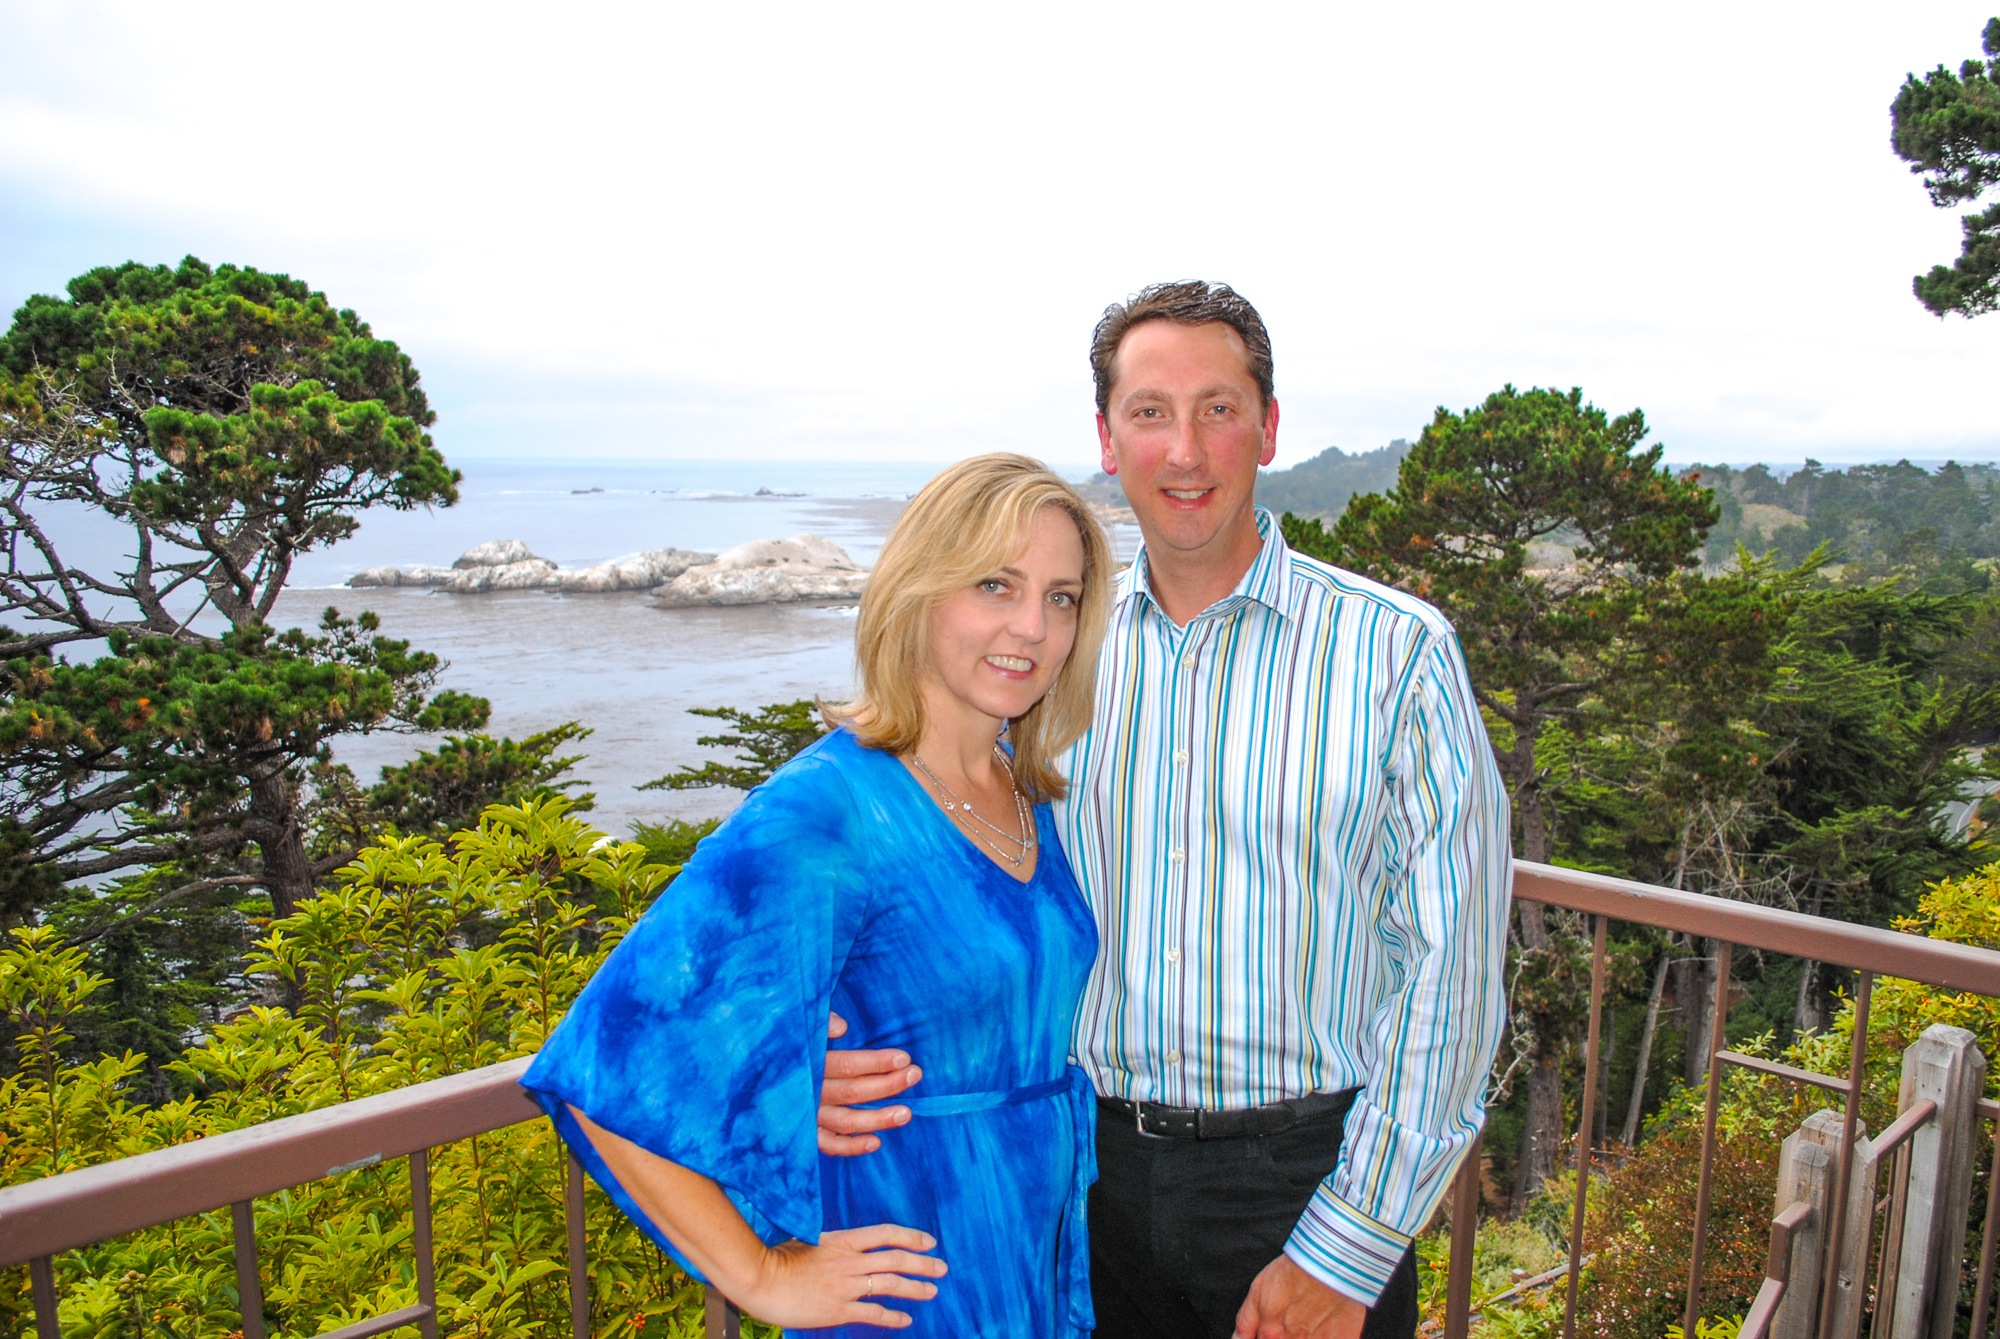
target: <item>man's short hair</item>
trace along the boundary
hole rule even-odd
[[[1106,415],[1115,375],[1114,360],[1123,338],[1133,327],[1151,320],[1170,320],[1187,326],[1223,322],[1236,331],[1246,347],[1249,371],[1260,392],[1263,407],[1268,409],[1274,395],[1273,363],[1269,333],[1255,308],[1227,285],[1202,281],[1184,281],[1150,285],[1123,303],[1109,305],[1094,332],[1090,354],[1098,413]]]

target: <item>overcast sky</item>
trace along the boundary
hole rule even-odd
[[[1260,305],[1276,342],[1282,466],[1334,445],[1361,451],[1419,431],[1438,405],[1463,409],[1503,384],[1577,386],[1610,412],[1641,406],[1674,461],[2000,459],[2000,318],[1936,320],[1910,296],[1911,275],[1958,254],[1958,227],[1889,151],[1887,107],[1905,73],[1974,56],[1992,4],[1288,4],[727,5],[101,4],[0,0],[0,298],[7,310],[97,264],[199,257],[289,272],[358,312],[415,358],[438,411],[437,440],[454,461],[509,456],[938,460],[1004,447],[1071,464],[1095,459],[1086,339],[1104,304],[1158,278],[1224,279]]]

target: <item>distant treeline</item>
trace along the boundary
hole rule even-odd
[[[1707,539],[1703,556],[1712,566],[1729,563],[1739,541],[1756,553],[1775,550],[1783,563],[1794,564],[1824,542],[1836,563],[1903,562],[1934,557],[2000,558],[2000,517],[1995,508],[2000,468],[1990,464],[1947,464],[1935,472],[1906,462],[1830,469],[1810,460],[1804,467],[1779,480],[1768,467],[1697,466],[1679,473],[1696,475],[1713,490],[1722,515]]]
[[[1942,558],[1979,559],[2000,557],[2000,465],[1950,463],[1934,471],[1909,463],[1832,468],[1811,461],[1780,479],[1768,466],[1697,465],[1676,471],[1683,477],[1694,475],[1713,490],[1722,515],[1704,545],[1703,558],[1711,568],[1730,565],[1739,542],[1758,554],[1774,550],[1785,565],[1794,565],[1825,542],[1835,563],[1898,564]],[[1374,451],[1350,454],[1334,446],[1288,469],[1264,471],[1257,483],[1257,501],[1277,512],[1333,520],[1356,494],[1388,492],[1396,487],[1398,468],[1410,445],[1399,438]],[[1101,473],[1080,487],[1090,500],[1120,506],[1125,500],[1118,481]]]

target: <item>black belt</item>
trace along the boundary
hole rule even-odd
[[[1236,1110],[1210,1110],[1169,1106],[1150,1102],[1134,1103],[1121,1098],[1098,1097],[1100,1111],[1122,1122],[1131,1122],[1141,1135],[1175,1138],[1216,1139],[1275,1135],[1307,1121],[1334,1113],[1345,1113],[1359,1089],[1349,1089],[1331,1093],[1315,1093],[1305,1097]]]

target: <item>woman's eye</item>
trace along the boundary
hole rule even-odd
[[[996,594],[1003,593],[1006,588],[1006,583],[999,579],[987,579],[979,583],[978,589],[989,594]]]
[[[1075,605],[1075,598],[1071,593],[1058,591],[1050,595],[1050,602],[1060,607],[1067,608]]]

